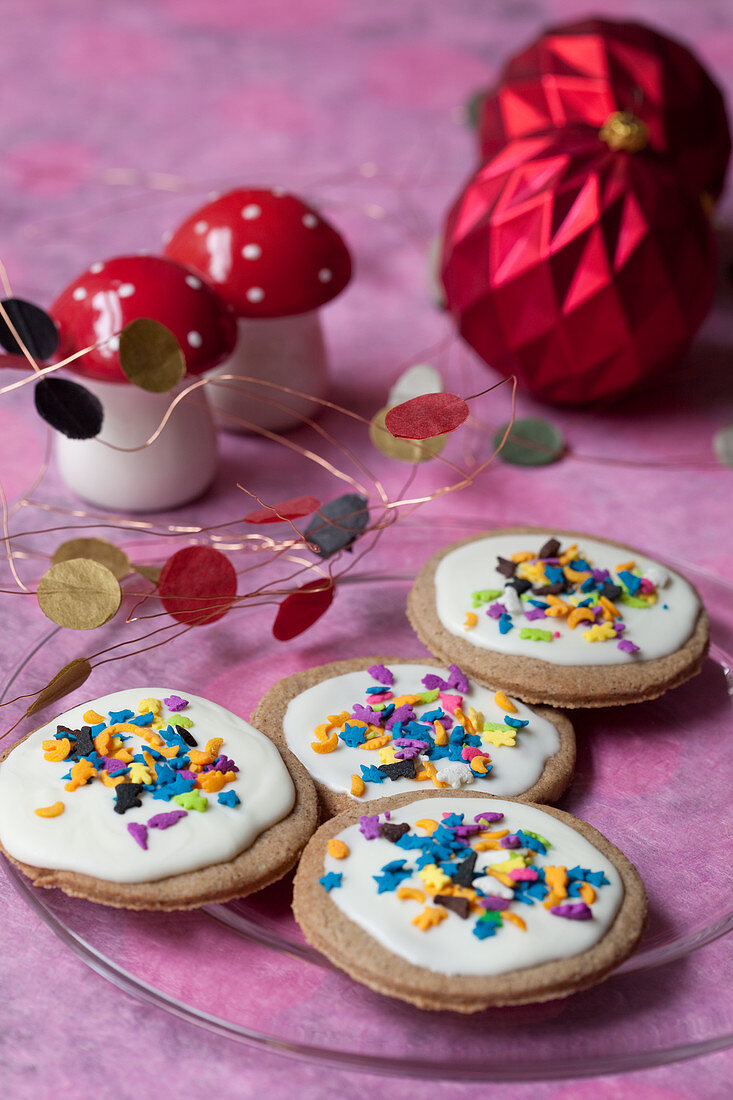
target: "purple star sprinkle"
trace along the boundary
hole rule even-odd
[[[495,602],[488,607],[486,614],[493,619],[499,619],[506,611],[505,607],[501,603]]]
[[[160,813],[155,815],[148,820],[148,827],[152,828],[165,829],[177,823],[182,818],[188,815],[186,810],[173,810],[172,811]]]
[[[126,769],[128,765],[127,765],[121,760],[114,758],[104,757],[104,766],[109,775],[113,775],[122,770]]]
[[[466,694],[469,690],[469,683],[465,674],[454,664],[449,665],[449,672],[448,685],[453,688],[461,694]]]
[[[617,648],[627,653],[631,654],[639,651],[639,647],[627,639],[623,639],[617,643]]]
[[[239,769],[232,759],[229,758],[225,755],[220,755],[215,762],[213,769],[223,772],[231,771],[237,773]]]
[[[369,707],[355,702],[352,708],[352,715],[353,719],[377,725],[381,725],[383,718],[381,711],[374,711]]]
[[[511,900],[494,895],[488,895],[477,899],[479,905],[486,909],[497,911],[501,911],[510,908]]]
[[[196,782],[197,778],[196,774],[186,769],[179,770],[179,776],[185,780],[190,781]]]
[[[609,571],[605,569],[593,569],[592,572],[593,579],[597,584],[601,584],[601,583],[609,578]]]
[[[441,677],[435,674],[428,674],[422,678],[422,683],[429,692],[436,689],[443,690],[449,685]]]
[[[525,610],[524,615],[526,619],[532,621],[546,618],[544,609],[540,608],[530,608],[529,610]]]
[[[488,811],[475,815],[474,820],[480,824],[482,822],[494,823],[503,819],[504,813]]]
[[[500,839],[500,847],[506,849],[513,849],[520,848],[523,846],[519,837],[511,834]]]
[[[175,694],[168,697],[163,700],[165,706],[167,707],[169,711],[174,712],[180,711],[184,709],[188,706],[188,701]]]
[[[408,760],[417,758],[422,750],[420,748],[413,746],[406,746],[395,751],[395,760]]]
[[[359,822],[359,829],[366,840],[378,839],[379,835],[379,815],[365,815],[360,817]]]
[[[379,683],[390,686],[394,683],[394,674],[383,664],[377,664],[369,667],[367,671],[371,677]]]
[[[143,850],[147,850],[147,828],[144,824],[136,823],[129,823],[127,826],[127,831],[135,841]]]
[[[387,720],[385,728],[391,730],[395,723],[399,721],[405,723],[417,720],[417,717],[411,704],[404,704],[395,709],[389,719]]]
[[[588,920],[592,919],[592,912],[589,906],[584,902],[552,906],[550,912],[554,915],[572,920]]]

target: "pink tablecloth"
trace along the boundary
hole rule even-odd
[[[372,415],[402,366],[429,358],[458,392],[476,392],[490,377],[448,336],[447,320],[428,303],[424,254],[449,199],[472,165],[473,141],[461,109],[470,92],[494,78],[501,60],[549,21],[586,13],[586,3],[387,0],[132,0],[111,9],[89,0],[60,5],[47,0],[4,0],[3,116],[0,120],[0,254],[16,294],[44,303],[90,262],[125,250],[156,249],[160,233],[211,189],[246,181],[282,182],[319,204],[342,226],[357,256],[356,282],[325,314],[336,379],[335,400]],[[470,489],[420,513],[426,523],[448,514],[495,523],[522,522],[586,528],[682,558],[728,577],[733,566],[730,471],[714,467],[712,432],[733,420],[731,286],[724,274],[731,253],[724,227],[731,214],[731,195],[717,211],[724,260],[716,304],[685,363],[656,388],[601,415],[549,413],[566,434],[571,454],[555,466],[528,471],[498,464]],[[1,877],[3,1086],[7,1096],[168,1096],[204,1089],[219,1097],[354,1096],[376,1087],[391,1097],[413,1096],[417,1085],[317,1069],[238,1047],[135,1003],[96,977],[62,948]],[[334,481],[251,439],[225,438],[221,474],[209,498],[174,518],[212,523],[242,514],[237,479],[271,500],[306,491],[335,496]],[[729,1095],[730,1059],[719,1054],[680,1065],[594,1081],[493,1087],[491,1095],[541,1098],[637,1096],[665,1100]],[[733,15],[724,0],[694,6],[687,0],[615,2],[613,16],[642,17],[687,38],[722,81],[731,71]],[[41,458],[43,437],[26,392],[0,400],[0,474],[9,497],[23,493]],[[29,599],[6,600],[0,613],[0,635],[6,669],[46,623]],[[472,462],[488,452],[488,431],[509,412],[504,393],[475,408],[479,419],[452,456]],[[34,499],[63,507],[72,503],[50,470]],[[363,439],[358,447],[394,493],[399,479]],[[420,490],[433,491],[446,482],[446,469],[437,466],[420,474]],[[25,508],[15,522],[28,531],[57,521]],[[436,1096],[470,1096],[483,1086],[430,1085]],[[404,568],[386,541],[379,568]],[[323,423],[344,440],[344,421],[333,413]],[[54,546],[61,536],[27,540],[32,549]],[[20,565],[31,580],[43,564],[31,558]],[[207,679],[215,681],[223,658],[214,654]],[[520,398],[519,415],[543,413]],[[319,659],[344,655],[328,653],[319,636]]]

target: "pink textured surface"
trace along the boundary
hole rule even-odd
[[[430,356],[423,350],[446,338],[447,320],[426,301],[423,256],[441,215],[474,161],[474,142],[462,122],[462,104],[478,83],[492,80],[506,54],[530,40],[545,22],[586,14],[586,3],[443,0],[257,0],[131,0],[108,11],[93,0],[68,2],[8,0],[3,4],[5,113],[0,121],[0,253],[16,293],[46,303],[87,264],[116,252],[157,247],[158,235],[220,184],[282,182],[324,208],[350,241],[358,264],[355,282],[325,313],[338,401],[371,415],[401,367]],[[730,260],[730,193],[717,211],[723,261],[715,305],[685,362],[653,390],[603,413],[550,413],[565,432],[572,453],[558,465],[526,471],[497,464],[472,489],[422,511],[420,521],[462,515],[494,524],[526,522],[588,528],[731,575],[730,473],[711,463],[711,433],[733,420],[731,288],[723,273]],[[414,1096],[416,1084],[326,1071],[240,1048],[130,1000],[89,972],[53,938],[0,876],[3,1084],[8,1096],[171,1096],[202,1087],[219,1097],[354,1096],[376,1088],[395,1098]],[[188,686],[234,705],[254,702],[257,685],[302,665],[359,653],[363,640],[338,616],[338,602],[310,636],[265,658],[244,614],[236,654],[223,635],[214,635],[200,658],[190,656]],[[223,440],[221,473],[209,497],[177,517],[212,523],[241,511],[240,479],[267,500],[311,492],[325,499],[342,491],[286,454],[249,438]],[[731,1058],[720,1054],[682,1065],[584,1083],[492,1087],[492,1095],[546,1099],[563,1096],[676,1100],[728,1095]],[[682,0],[614,3],[613,16],[642,17],[688,39],[722,82],[731,71],[733,16],[723,0],[692,7]],[[44,441],[25,392],[1,402],[0,474],[11,498],[32,478]],[[640,733],[633,735],[635,768],[616,796],[667,793],[679,766],[675,742],[659,739],[651,755]],[[268,1019],[280,1012],[282,991],[305,1001],[321,975],[306,974],[275,954],[250,980]],[[5,668],[46,624],[29,600],[7,600],[0,623]],[[494,379],[455,343],[437,362],[456,392],[473,393]],[[466,436],[471,457],[486,457],[491,429],[507,417],[508,398],[501,390],[474,408],[480,420]],[[600,755],[600,774],[581,769],[581,786],[602,781],[609,789],[629,753],[628,744]],[[374,568],[417,569],[425,555],[417,537],[406,553],[391,552],[388,533]],[[358,447],[394,491],[402,480],[363,438]],[[52,471],[36,495],[46,503],[71,503]],[[718,944],[696,955],[697,968],[721,966],[725,946]],[[430,1085],[437,1096],[473,1097],[482,1086]],[[433,465],[419,474],[421,491],[443,485],[446,471]],[[542,408],[520,397],[519,415],[544,414]],[[376,605],[365,619],[372,640],[380,625]],[[46,517],[24,513],[20,526],[44,526]],[[322,422],[338,436],[344,423],[331,414]],[[38,574],[38,562],[23,564],[29,580]],[[688,466],[669,465],[685,455],[697,458]],[[450,457],[464,458],[458,440]]]

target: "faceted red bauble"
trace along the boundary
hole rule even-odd
[[[631,111],[648,125],[651,148],[670,159],[680,175],[699,193],[720,195],[731,150],[731,138],[722,94],[698,60],[686,47],[640,23],[590,19],[552,28],[507,63],[495,90],[484,98],[479,119],[479,140],[484,159],[496,153],[508,140],[579,121],[599,128],[613,111]]]
[[[503,374],[516,374],[526,390],[549,403],[579,405],[622,394],[649,374],[672,363],[684,351],[710,305],[715,274],[715,245],[699,200],[677,182],[674,172],[650,152],[612,152],[589,127],[573,127],[514,141],[476,171],[447,216],[441,265],[447,301],[462,336],[487,363]]]

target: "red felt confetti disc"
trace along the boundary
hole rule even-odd
[[[293,498],[283,502],[251,512],[244,517],[244,522],[252,524],[263,524],[279,522],[286,520],[291,520],[309,515],[321,506],[321,501],[313,497],[305,496],[303,497]]]
[[[280,641],[287,641],[306,631],[326,612],[335,595],[335,585],[328,578],[321,578],[306,584],[286,597],[279,607],[273,626],[273,636]]]
[[[456,395],[448,393],[429,393],[414,398],[392,408],[385,417],[385,425],[393,437],[404,439],[427,439],[456,430],[469,416],[469,408],[466,402]]]
[[[236,595],[237,579],[234,567],[226,556],[218,550],[204,546],[191,546],[178,551],[163,565],[158,586],[158,592],[165,610],[177,621],[190,625],[201,625],[213,622],[223,617],[230,608]]]

